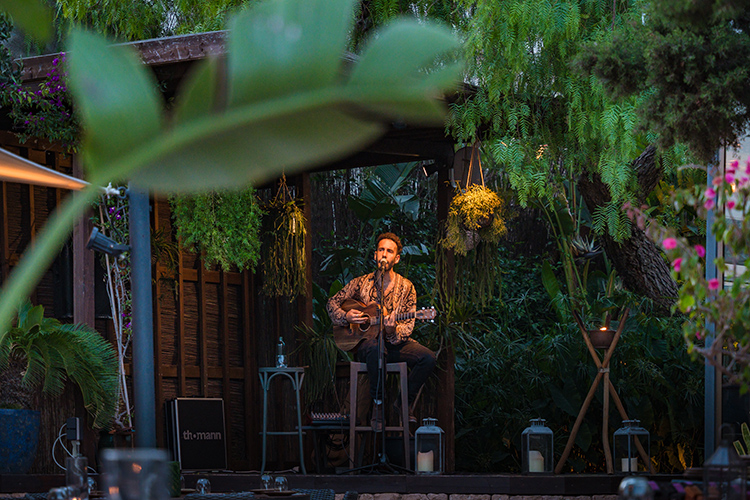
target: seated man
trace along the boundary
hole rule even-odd
[[[400,260],[402,245],[399,237],[392,233],[385,233],[378,236],[374,256],[378,271],[354,278],[327,302],[327,311],[335,325],[363,324],[369,322],[369,317],[356,307],[345,311],[341,305],[348,299],[353,299],[365,305],[375,302],[383,304],[385,334],[384,345],[387,363],[406,362],[410,370],[408,378],[409,421],[417,423],[411,409],[420,389],[431,373],[436,363],[436,356],[432,351],[411,338],[415,322],[413,318],[396,321],[396,315],[416,312],[416,292],[412,283],[407,279],[396,273],[393,268]],[[374,326],[366,330],[366,337],[357,350],[356,356],[359,361],[366,363],[370,385],[370,394],[373,400],[372,428],[377,432],[383,430],[383,398],[378,376],[378,328]],[[382,276],[383,302],[378,300],[380,281]]]

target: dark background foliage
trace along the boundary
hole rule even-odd
[[[747,64],[750,54],[750,10],[745,2],[716,2],[712,0],[670,0],[650,3],[643,7],[637,7],[619,19],[615,29],[601,34],[577,59],[576,64],[600,79],[611,93],[618,96],[641,94],[645,96],[638,111],[643,127],[659,135],[661,145],[667,147],[680,142],[687,144],[702,160],[710,160],[722,144],[731,144],[744,135],[750,122],[750,87],[746,84],[750,70]]]

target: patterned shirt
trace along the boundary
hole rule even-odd
[[[346,311],[341,309],[341,304],[348,299],[354,299],[366,305],[378,300],[378,284],[375,279],[375,273],[370,273],[353,279],[328,301],[326,309],[334,324],[340,326],[347,326]],[[393,312],[400,314],[416,311],[416,292],[412,282],[396,273],[394,279],[385,291],[384,302],[386,314]],[[386,340],[392,344],[400,344],[407,341],[411,341],[410,337],[416,320],[412,319],[397,321],[395,332],[386,332]]]

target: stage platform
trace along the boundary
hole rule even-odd
[[[379,474],[304,475],[288,471],[269,472],[273,475],[283,475],[287,477],[290,489],[301,488],[329,488],[340,494],[350,490],[365,494],[393,493],[398,495],[415,494],[482,495],[587,497],[616,495],[619,484],[624,476],[600,474],[524,475],[447,474],[443,475]],[[247,491],[261,487],[259,473],[227,472],[185,473],[185,486],[191,488],[198,478],[206,477],[210,480],[213,492],[224,492]],[[0,493],[35,492],[45,492],[54,487],[64,485],[64,475],[0,475]],[[649,479],[658,482],[666,482],[683,476],[663,475],[651,475]]]

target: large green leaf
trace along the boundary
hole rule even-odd
[[[396,115],[413,123],[433,121],[441,116],[441,108],[435,99],[454,82],[458,81],[463,66],[450,60],[438,62],[436,58],[458,48],[458,40],[446,29],[432,25],[416,25],[405,19],[393,23],[372,38],[358,64],[352,70],[349,85],[375,89],[385,86],[403,93],[400,97],[396,94],[384,95],[374,92],[365,99],[372,110],[388,115]],[[400,50],[408,46],[412,50]]]
[[[253,183],[263,183],[276,177],[282,172],[291,174],[307,166],[315,165],[327,159],[338,158],[371,142],[384,131],[380,123],[362,121],[342,112],[337,105],[326,103],[306,109],[295,104],[274,102],[270,105],[247,106],[218,117],[210,117],[176,126],[172,133],[163,137],[152,151],[157,151],[134,177],[136,183],[157,192],[198,191],[210,188],[236,188]]]
[[[265,1],[241,13],[231,21],[228,45],[229,105],[239,105],[332,84],[339,71],[348,33],[353,17],[354,0],[287,0],[283,1]]]
[[[217,59],[212,56],[205,60],[198,63],[196,68],[190,73],[180,89],[181,98],[174,108],[173,119],[174,123],[180,123],[205,116],[215,111],[216,101],[220,76],[220,67]]]
[[[115,167],[118,160],[131,154],[133,150],[146,147],[160,132],[162,107],[156,91],[157,84],[152,75],[138,59],[134,51],[125,46],[111,46],[102,37],[76,30],[71,37],[68,65],[70,87],[84,123],[84,137],[83,150],[85,165],[92,174],[92,178],[102,181],[123,180],[126,172]]]
[[[423,25],[416,27],[412,21],[404,19],[391,24],[372,38],[351,74],[350,85],[381,87],[384,83],[392,87],[410,87],[420,82],[422,74],[429,66],[434,65],[436,56],[458,48],[458,40],[447,30],[433,25]]]
[[[14,23],[19,26],[22,30],[30,35],[40,42],[45,42],[49,41],[52,35],[52,11],[42,2],[38,0],[0,0],[0,9],[8,13],[12,18]]]
[[[541,273],[543,285],[548,294],[553,301],[557,298],[561,290],[559,281],[555,275],[549,260],[544,260]]]
[[[556,406],[561,410],[569,415],[576,417],[579,411],[574,406],[568,399],[566,395],[558,388],[551,384],[549,387],[550,394]]]
[[[349,197],[347,201],[349,207],[361,221],[365,222],[371,220],[381,219],[391,214],[394,210],[398,208],[395,204],[387,202],[388,201],[381,202],[369,200],[359,197]]]

